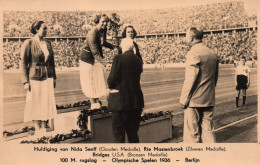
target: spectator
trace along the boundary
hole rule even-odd
[[[129,11],[117,11],[121,20],[127,20],[130,24],[134,26],[138,34],[159,33],[171,33],[185,31],[190,24],[201,24],[202,28],[208,30],[213,30],[225,28],[246,27],[249,21],[256,21],[256,12],[247,17],[243,2],[226,2],[224,3],[217,3],[206,5],[182,7],[178,8]],[[59,37],[85,36],[89,29],[92,25],[93,19],[92,15],[98,12],[91,12],[45,11],[4,11],[4,37],[31,37],[32,35],[28,33],[29,24],[35,19],[39,19],[44,18],[49,26],[48,36]],[[221,33],[205,34],[203,42],[217,53],[222,64],[231,63],[239,59],[241,54],[245,55],[247,59],[257,60],[257,30],[249,30],[247,31],[237,31]],[[171,36],[167,37],[161,36],[156,37],[136,38],[144,64],[184,63],[187,51],[187,47],[183,43],[184,36]],[[75,67],[79,67],[79,51],[84,43],[80,40],[71,39],[67,40],[61,39],[56,41],[52,42],[54,50],[56,67],[61,69]],[[21,42],[13,41],[3,43],[4,52],[3,56],[4,62],[4,70],[19,69]],[[116,50],[111,51],[103,47],[104,56],[106,61],[111,63],[115,54],[117,54]]]
[[[215,3],[204,5],[164,9],[139,10],[127,11],[116,11],[120,16],[122,20],[128,20],[129,23],[134,26],[138,34],[147,34],[166,33],[185,32],[190,25],[194,24],[201,25],[202,28],[207,30],[231,28],[247,27],[257,20],[257,11],[250,11],[252,14],[248,17],[244,7],[244,3],[240,1],[234,2]],[[88,11],[84,12],[74,11],[69,12],[67,11],[4,11],[4,31],[3,33],[5,37],[28,37],[32,36],[28,32],[28,28],[34,19],[44,19],[50,27],[48,36],[57,36],[61,37],[76,36],[85,36],[87,32],[93,24],[92,16],[98,14],[98,12]]]

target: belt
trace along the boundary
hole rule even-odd
[[[40,62],[36,63],[36,66],[47,66],[47,63],[45,62]]]

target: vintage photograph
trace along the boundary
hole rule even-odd
[[[257,78],[258,66],[257,49],[258,31],[257,0],[198,0],[190,1],[164,0],[160,1],[152,0],[129,0],[125,1],[111,0],[86,1],[82,0],[69,1],[51,0],[42,1],[38,0],[7,1],[3,0],[1,4],[2,25],[1,30],[2,86],[2,142],[6,144],[14,143],[24,146],[32,144],[48,145],[53,144],[82,144],[123,143],[178,144],[212,143],[225,144],[248,143],[258,145],[258,83]]]

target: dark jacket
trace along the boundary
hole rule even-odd
[[[136,54],[141,60],[143,63],[142,57],[140,53],[138,45],[134,42],[133,41],[134,45],[134,46],[136,50]],[[118,54],[122,54],[122,50],[120,49],[119,48]]]
[[[80,59],[85,62],[93,65],[95,59],[99,61],[99,62],[103,61],[104,56],[103,55],[102,46],[104,46],[108,48],[113,49],[114,47],[113,45],[107,42],[106,41],[106,31],[101,35],[97,28],[95,27],[94,26],[87,34],[86,39],[86,43],[80,53]],[[102,42],[101,40],[102,37]]]
[[[134,42],[133,43],[136,50],[136,54],[135,55],[141,59],[142,64],[143,64],[143,60],[141,55],[139,49],[138,45]],[[122,50],[120,47],[118,50],[118,54],[122,54]],[[142,67],[142,72],[143,70],[143,65]]]
[[[46,60],[43,52],[40,47],[40,46],[36,40],[32,39],[28,39],[23,43],[20,54],[21,56],[20,67],[22,75],[21,74],[22,83],[25,83],[30,81],[31,80],[36,80],[40,81],[45,80],[48,78],[52,78],[56,79],[55,65],[54,62],[54,56],[51,44],[51,42],[47,40],[43,40],[45,41],[47,45],[47,49],[49,50],[49,55]]]
[[[137,56],[135,55],[133,51],[127,51],[123,53],[123,54],[115,56],[113,62],[110,74],[107,81],[108,85],[110,89],[117,89],[119,90],[120,98],[119,110],[132,110],[137,109],[141,110],[144,106],[144,102],[143,95],[140,84],[140,78],[142,71],[142,64],[141,59]]]

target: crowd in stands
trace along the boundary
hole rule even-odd
[[[58,37],[56,36],[62,37],[81,36],[85,36],[88,30],[94,25],[93,18],[98,12],[89,12],[91,11],[85,12],[75,11],[71,12],[67,11],[3,11],[4,18],[4,31],[3,33],[4,37],[29,37],[31,36],[30,32],[30,28],[31,24],[35,21],[40,20],[44,21],[49,27],[48,32],[48,36],[53,37]]]
[[[226,64],[232,64],[236,60],[242,55],[246,56],[248,60],[257,60],[257,30],[250,30],[248,31],[241,31],[221,33],[205,34],[203,41],[206,45],[214,50],[218,55],[221,63]],[[185,63],[185,55],[187,54],[188,48],[184,42],[184,36],[170,36],[168,37],[155,37],[139,38],[135,41],[139,46],[140,52],[142,56],[144,64],[157,64],[180,63]],[[52,40],[52,44],[55,55],[55,63],[57,68],[62,68],[79,67],[79,52],[85,42],[82,40],[66,40],[60,39],[56,41]],[[10,42],[4,42],[4,53],[3,57],[4,61],[4,68],[5,70],[13,68],[14,70],[19,68],[20,55],[19,53],[21,48],[22,42],[8,41]],[[104,55],[107,62],[112,63],[113,58],[117,51],[104,48]]]
[[[60,39],[59,41],[55,42],[52,43],[53,48],[55,55],[55,64],[57,68],[69,67],[78,67],[79,65],[79,53],[82,48],[84,43],[83,41],[81,42],[74,40],[64,40]]]
[[[19,67],[19,61],[21,60],[20,56],[20,52],[22,43],[20,42],[15,42],[12,41],[8,42],[3,42],[3,62],[4,70],[11,69],[18,69]]]
[[[203,41],[206,45],[212,49],[217,53],[219,57],[220,63],[225,64],[235,63],[233,62],[239,59],[240,56],[246,56],[248,60],[257,60],[257,31],[251,30],[253,31],[241,31],[226,33],[221,33],[205,34]],[[145,39],[139,39],[137,42],[139,45],[142,57],[143,57],[144,63],[149,64],[154,64],[183,63],[185,62],[185,55],[187,54],[188,48],[185,44],[184,40],[184,36],[180,37],[157,37]]]
[[[126,21],[127,20],[136,27],[137,31],[141,34],[166,33],[184,32],[192,25],[197,25],[201,26],[201,28],[210,30],[217,29],[244,27],[248,27],[248,22],[252,20],[256,20],[256,15],[247,16],[244,6],[243,2],[227,2],[225,3],[217,3],[205,5],[195,6],[191,6],[179,8],[153,10],[145,10],[139,12],[133,11],[119,13],[120,17],[122,15]]]
[[[238,60],[240,56],[246,56],[248,60],[257,60],[257,31],[240,31],[234,32],[235,31],[228,33],[221,34],[223,33],[219,33],[212,35],[206,35],[204,41],[206,45],[214,50],[218,55],[221,63],[233,63]]]
[[[240,1],[232,1],[234,2],[216,3],[204,5],[181,7],[175,8],[143,10],[121,11],[103,11],[106,13],[116,12],[120,17],[121,23],[129,23],[133,25],[137,31],[139,35],[149,34],[166,33],[185,32],[187,28],[193,25],[199,25],[201,28],[209,30],[230,28],[247,27],[249,22],[257,21],[256,12],[247,16],[244,6],[244,3]],[[94,16],[101,13],[101,11],[4,11],[4,37],[30,37],[29,29],[32,23],[37,20],[44,20],[49,26],[48,37],[58,37],[85,36],[87,32],[93,25]]]
[[[133,25],[139,35],[148,34],[173,33],[182,32],[186,32],[187,28],[193,25],[198,25],[205,30],[210,30],[245,27],[252,25],[252,22],[256,21],[256,11],[247,16],[243,2],[234,2],[217,3],[197,6],[190,6],[178,8],[125,11],[115,11],[120,17],[122,23],[128,23]],[[93,25],[94,15],[102,13],[98,11],[4,11],[3,14],[4,29],[3,33],[4,37],[31,37],[30,30],[31,23],[37,20],[44,20],[49,26],[47,37],[57,38],[51,40],[55,56],[55,63],[57,68],[63,68],[78,67],[79,63],[79,52],[85,41],[77,38],[77,36],[86,36],[87,32]],[[222,33],[205,34],[203,42],[208,46],[217,52],[221,63],[232,63],[239,58],[239,56],[244,55],[250,60],[257,60],[257,30],[239,31],[233,31]],[[188,48],[184,43],[184,36],[168,36],[164,35],[156,37],[145,37],[137,38],[136,41],[139,47],[143,60],[144,64],[156,64],[179,63],[185,62],[185,58]],[[19,68],[20,54],[19,54],[23,40],[15,41],[10,39],[4,42],[3,47],[4,70]],[[111,63],[117,51],[103,48],[106,61]],[[61,39],[57,37],[75,37],[75,39]],[[103,13],[108,13],[113,11],[107,11]]]
[[[185,54],[187,53],[188,49],[184,42],[184,37],[157,37],[154,37],[150,38],[145,39],[147,40],[141,39],[143,40],[138,40],[137,42],[140,48],[140,52],[143,58],[144,63],[149,64],[153,64],[158,63],[156,64],[176,63],[181,63],[185,62]]]

